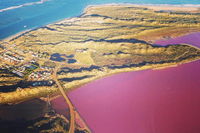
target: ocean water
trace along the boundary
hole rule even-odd
[[[17,6],[27,3],[40,1],[38,0],[27,0],[29,1],[25,0],[0,0],[0,9],[3,9],[15,6]]]
[[[26,6],[24,6],[10,10],[2,11],[1,10],[7,8],[14,6],[18,6],[27,3],[27,1],[23,0],[0,0],[0,35],[0,39],[3,39],[10,36],[26,30],[40,27],[50,23],[52,23],[63,19],[80,15],[86,6],[91,5],[98,4],[119,3],[123,3],[144,4],[200,4],[199,0],[164,0],[166,1],[160,0],[51,0],[45,1],[41,4],[33,4]],[[40,0],[29,0],[28,3],[33,3],[38,1]]]

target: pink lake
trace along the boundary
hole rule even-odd
[[[200,32],[195,32],[197,33],[194,33],[183,36],[171,39],[165,40],[161,40],[154,42],[157,44],[162,45],[177,44],[183,43],[190,44],[197,47],[200,47]]]
[[[175,67],[159,70],[151,70],[132,72],[123,73],[97,80],[73,91],[69,95],[72,102],[93,133],[200,133],[200,60]],[[62,97],[52,101],[52,104],[60,114],[66,114],[66,106],[64,105],[64,101]]]

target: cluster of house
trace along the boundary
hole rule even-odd
[[[0,41],[0,48],[5,49],[6,49],[7,46],[11,47],[13,46],[8,43],[9,42]],[[14,45],[15,47],[15,44]]]
[[[31,53],[33,57],[42,58],[49,58],[49,54],[46,52],[40,53],[42,52],[37,52],[37,53],[32,51],[28,52]]]
[[[25,76],[24,75],[24,73],[20,71],[16,70],[12,70],[12,74],[13,73],[21,77]]]
[[[54,66],[47,66],[44,65],[40,66],[40,68],[45,70],[52,71],[54,71],[52,70],[56,67]]]
[[[25,50],[17,49],[18,53],[25,54],[29,54],[33,57],[40,58],[45,58],[45,59],[49,58],[49,54],[46,52],[38,52],[31,50]]]
[[[3,49],[5,49],[5,47],[1,44],[0,43],[0,48]]]
[[[36,71],[38,72],[34,72],[29,75],[29,79],[32,80],[36,81],[41,80],[47,80],[51,79],[52,71]]]
[[[24,57],[16,53],[10,52],[12,51],[7,51],[7,52],[0,54],[0,57],[1,59],[6,61],[15,65],[20,63],[24,61]]]
[[[29,50],[31,51],[26,51],[26,50],[22,52],[26,53],[30,53],[33,57],[42,58],[49,58],[49,54],[46,52],[36,52]]]
[[[30,72],[38,67],[38,63],[37,65],[36,61],[32,60],[20,66],[15,68],[15,69],[12,70],[12,73],[14,73],[21,77],[25,76],[28,72]]]

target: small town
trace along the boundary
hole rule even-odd
[[[10,50],[16,45],[11,45],[8,49],[6,46],[0,45],[1,49],[3,49],[3,52],[0,51],[0,61],[5,63],[1,66],[2,67],[0,68],[9,70],[9,72],[21,78],[23,78],[32,83],[31,87],[32,86],[49,86],[53,84],[53,81],[51,80],[53,72],[54,66],[42,65],[38,64],[37,62],[38,58],[41,58],[48,59],[48,53],[42,53],[38,52],[38,53],[31,51],[23,50],[25,51],[19,50]],[[26,55],[27,57],[25,59],[24,55]],[[28,55],[32,55],[31,56],[27,56]],[[18,87],[19,89],[21,88],[19,87]]]

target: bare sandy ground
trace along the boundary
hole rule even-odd
[[[177,11],[192,12],[200,12],[200,4],[198,5],[190,4],[186,5],[188,4],[178,5],[162,4],[133,4],[129,3],[131,4],[127,3],[129,4],[119,3],[120,4],[114,3],[110,3],[112,4],[95,5],[89,5],[89,6],[85,8],[85,10],[86,12],[88,8],[89,10],[89,7],[100,7],[105,6],[109,7],[110,5],[110,7],[115,6],[120,6],[135,7],[142,7],[150,9],[157,11],[163,10],[170,11]]]
[[[145,7],[149,9],[151,9],[157,11],[163,10],[170,11],[179,11],[194,12],[200,12],[200,5],[195,5],[197,6],[193,5],[136,5],[134,6],[141,7]]]

